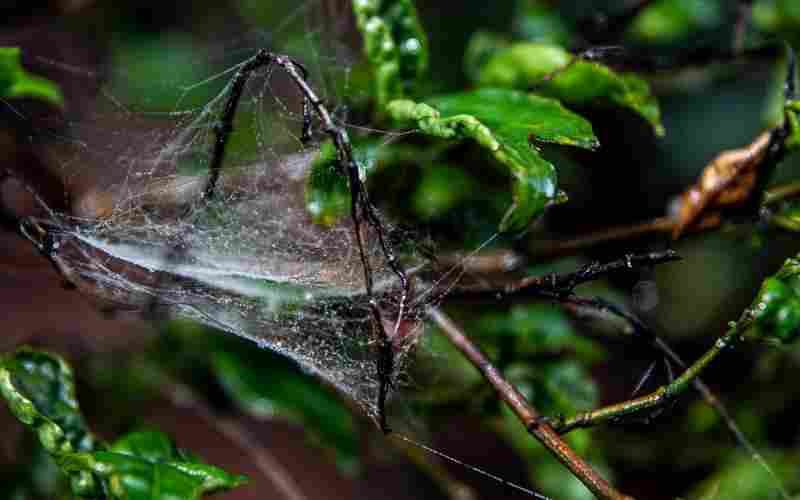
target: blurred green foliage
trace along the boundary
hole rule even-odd
[[[578,106],[605,101],[621,107],[628,108],[639,114],[652,125],[656,134],[663,137],[665,131],[660,119],[660,113],[657,101],[651,93],[647,82],[634,74],[618,74],[608,67],[585,59],[581,55],[575,56],[560,46],[537,43],[517,43],[496,50],[478,71],[477,83],[482,86],[496,86],[532,90],[543,95],[559,99],[567,105]]]
[[[352,474],[358,470],[359,437],[356,431],[356,421],[351,411],[327,388],[322,386],[311,377],[302,373],[289,361],[269,351],[253,349],[251,345],[238,339],[220,339],[211,352],[211,369],[229,395],[245,413],[264,419],[275,418],[284,419],[303,426],[307,430],[312,444],[324,450],[331,450],[336,463],[342,471]]]
[[[795,258],[789,258],[778,272],[765,280],[752,304],[748,310],[749,314],[745,319],[750,325],[749,330],[754,337],[763,340],[771,340],[783,343],[792,343],[800,333],[800,262]]]
[[[512,184],[514,203],[500,222],[499,231],[522,231],[558,196],[555,168],[534,150],[536,142],[564,144],[592,149],[598,145],[590,124],[561,106],[557,101],[504,89],[483,89],[475,91],[429,98],[426,103],[398,100],[391,102],[387,109],[391,117],[399,123],[415,123],[425,134],[445,139],[472,139],[492,154],[498,162],[508,168],[513,180]]]
[[[418,20],[415,6],[411,0],[353,0],[353,9],[363,40],[365,53],[373,69],[375,86],[375,98],[379,107],[385,106],[390,100],[404,97],[410,94],[428,69],[427,37]]]
[[[475,213],[488,211],[473,200],[482,196],[506,211],[499,229],[514,232],[529,230],[549,205],[564,198],[557,181],[564,170],[588,189],[628,200],[640,189],[662,205],[670,186],[687,182],[718,149],[736,146],[762,125],[751,111],[762,109],[761,90],[751,80],[734,89],[713,68],[653,79],[648,75],[575,54],[582,41],[578,1],[561,7],[548,0],[523,0],[502,6],[470,2],[463,17],[442,15],[421,1],[419,14],[410,0],[356,1],[354,13],[366,60],[339,63],[315,46],[321,39],[308,32],[295,3],[240,0],[234,6],[248,28],[275,30],[272,41],[310,65],[315,76],[334,71],[333,81],[313,81],[331,92],[327,97],[352,107],[352,121],[383,128],[399,125],[415,128],[417,135],[389,141],[351,131],[358,163],[380,200],[396,198],[407,223],[426,223],[455,238],[439,242],[443,248],[466,246],[468,230],[492,235],[498,226]],[[78,409],[69,368],[56,356],[24,350],[3,359],[2,390],[17,415],[41,440],[44,447],[30,446],[30,462],[13,475],[33,484],[31,471],[66,470],[74,488],[86,493],[103,486],[132,498],[147,498],[156,488],[183,499],[238,485],[242,479],[197,462],[156,431],[134,432],[109,445],[94,439]],[[178,372],[218,383],[236,410],[263,419],[280,418],[303,426],[314,446],[320,447],[345,472],[360,470],[359,414],[331,390],[275,354],[175,322],[169,328],[179,330],[177,345],[159,352],[152,360],[171,369],[190,356],[191,368]],[[510,380],[547,415],[571,414],[599,405],[604,382],[627,368],[599,342],[577,330],[560,309],[535,302],[452,308],[469,319],[470,333]],[[641,468],[690,469],[691,489],[683,479],[667,486],[696,498],[768,498],[775,486],[752,459],[719,460],[730,447],[719,431],[720,419],[698,410],[685,419],[671,414],[679,433],[610,443],[603,431],[577,430],[567,441],[610,478],[613,464],[637,459]],[[490,392],[476,370],[435,330],[423,342],[430,364],[413,370],[434,372],[436,382],[409,396],[423,418],[457,409],[474,414],[521,456],[533,485],[557,499],[591,499],[589,492],[548,454]],[[229,77],[203,80],[220,69],[199,57],[197,37],[178,32],[154,33],[132,27],[112,43],[111,53],[122,70],[110,83],[111,92],[139,111],[172,111],[205,104],[219,94]],[[681,271],[657,275],[661,305],[649,319],[663,330],[708,335],[692,342],[712,342],[715,319],[731,312],[719,304],[763,272],[773,258],[750,244],[750,231],[744,239],[726,234],[681,247],[691,257]],[[659,0],[632,18],[620,41],[665,50],[697,45],[729,27],[728,8],[717,0]],[[752,306],[756,336],[788,342],[798,334],[797,262],[792,258],[780,272],[765,281]],[[306,206],[315,223],[329,224],[349,214],[350,191],[336,164],[335,148],[324,143],[306,179]],[[755,0],[748,41],[778,36],[797,44],[800,16],[794,0]],[[0,98],[23,95],[61,103],[58,88],[21,70],[17,49],[4,49],[0,54]],[[262,100],[238,115],[230,147],[238,156],[255,157],[264,139],[279,142],[278,126],[259,116]],[[544,142],[597,150],[599,138],[610,137],[609,148],[630,150],[635,160],[583,170],[584,152],[557,152]],[[767,441],[769,422],[757,403],[744,398],[734,403],[753,434]],[[788,447],[773,452],[779,473],[793,492],[797,455]],[[629,125],[602,115],[624,107],[648,121],[645,135]],[[796,201],[788,200],[773,219],[792,231],[800,227]],[[661,151],[661,164],[642,154],[641,137],[665,134],[670,142],[645,145]],[[185,157],[182,173],[203,173],[207,155]],[[496,20],[491,31],[475,32],[466,16]],[[463,81],[466,75],[478,86],[431,93]],[[533,237],[502,242],[519,249],[537,243]],[[223,58],[228,70],[244,52],[230,49]],[[758,380],[758,384],[783,383],[777,370]],[[598,293],[622,302],[621,294],[604,284]],[[587,228],[593,223],[589,208],[575,217]],[[796,396],[789,386],[777,398],[778,406]],[[790,348],[775,355],[796,369]],[[396,195],[387,179],[401,179],[404,192]],[[535,267],[536,272],[554,271],[564,261]],[[691,456],[668,456],[680,444]],[[634,190],[624,186],[626,176],[640,183]],[[789,147],[797,147],[795,123]],[[783,81],[769,81],[778,94]],[[729,49],[727,38],[714,49]],[[545,221],[556,226],[564,217]],[[732,298],[730,309],[743,307]],[[435,25],[445,16],[448,26]],[[427,43],[428,37],[448,43]]]
[[[42,100],[58,106],[64,105],[64,100],[60,90],[56,84],[43,78],[28,73],[21,65],[21,50],[16,47],[0,47],[0,99],[9,98],[32,98]]]
[[[129,433],[110,445],[101,442],[90,433],[78,406],[72,371],[66,362],[56,355],[23,347],[0,358],[0,391],[15,417],[35,433],[43,449],[47,451],[61,471],[66,475],[71,492],[78,498],[141,499],[164,500],[177,498],[196,499],[207,493],[231,489],[244,483],[245,477],[231,475],[220,469],[204,464],[191,455],[177,449],[168,436],[156,431],[141,431]]]
[[[631,23],[628,29],[628,35],[631,39],[641,43],[666,45],[685,40],[695,33],[704,31],[714,27],[721,23],[723,18],[723,12],[719,0],[657,0],[641,12]]]

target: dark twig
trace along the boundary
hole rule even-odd
[[[394,354],[391,339],[397,333],[403,316],[410,291],[409,284],[404,268],[395,256],[386,236],[384,227],[369,197],[353,153],[349,137],[345,129],[335,124],[328,109],[307,82],[307,71],[301,64],[287,56],[275,54],[263,49],[243,63],[233,79],[229,96],[225,104],[220,123],[215,129],[216,139],[203,199],[207,202],[213,198],[221,171],[228,139],[233,127],[233,120],[246,83],[254,71],[260,68],[266,68],[268,72],[274,65],[283,69],[300,91],[303,99],[303,120],[301,140],[306,141],[311,139],[312,111],[320,119],[322,132],[328,135],[336,149],[338,166],[342,175],[346,175],[349,181],[351,198],[351,220],[364,275],[364,282],[374,326],[379,332],[381,340],[377,361],[380,380],[378,400],[378,423],[383,433],[390,433],[385,409],[394,368]],[[368,257],[361,227],[362,219],[375,231],[388,266],[399,279],[402,291],[397,319],[393,332],[388,332],[383,324],[378,303],[374,296],[374,282],[372,266]]]
[[[783,124],[763,134],[747,148],[723,152],[704,170],[711,186],[693,186],[686,190],[680,214],[669,215],[630,225],[607,228],[594,233],[566,240],[547,242],[537,242],[531,252],[538,257],[551,257],[571,254],[585,248],[608,242],[640,237],[651,234],[670,233],[676,238],[687,232],[701,232],[718,228],[723,221],[719,211],[708,212],[707,208],[718,208],[713,206],[727,189],[739,181],[748,188],[741,192],[732,192],[742,189],[734,187],[730,194],[733,202],[739,204],[742,212],[757,213],[759,207],[796,195],[797,185],[779,186],[770,190],[765,189],[771,174],[786,154],[785,142],[789,134],[790,121],[785,117]],[[786,103],[797,98],[796,59],[794,51],[788,46],[788,66],[784,86],[784,96]],[[723,180],[718,180],[720,168],[727,171]],[[740,165],[732,164],[735,159]],[[740,180],[749,175],[750,179]],[[722,205],[732,203],[728,200]],[[703,199],[699,205],[697,199]]]
[[[626,270],[633,270],[673,261],[681,259],[674,250],[669,250],[637,254],[627,254],[623,258],[605,263],[593,262],[573,272],[560,274],[554,273],[549,275],[528,277],[500,286],[484,283],[472,285],[460,285],[454,288],[453,293],[463,295],[479,294],[504,295],[535,295],[547,297],[554,296],[570,295],[576,287],[582,284],[599,279],[615,272]]]
[[[679,260],[680,258],[675,250],[668,250],[639,254],[626,254],[623,258],[603,264],[596,262],[587,265],[575,272],[564,274],[554,274],[549,276],[527,277],[517,282],[506,286],[504,290],[506,294],[515,294],[521,292],[541,290],[559,293],[571,293],[576,286],[592,281],[621,270],[630,270],[653,266],[659,264]]]
[[[539,441],[591,491],[599,498],[613,500],[632,500],[632,498],[617,491],[590,466],[570,448],[539,413],[513,385],[509,383],[480,350],[444,312],[434,307],[429,307],[427,311],[430,318],[435,322],[454,345],[483,375],[494,388],[498,395],[512,410],[531,435]]]
[[[656,335],[638,316],[615,304],[600,298],[588,298],[578,297],[573,295],[564,299],[562,303],[568,311],[579,314],[579,308],[586,308],[607,312],[625,321],[631,334],[647,342],[664,356],[668,364],[670,360],[685,370],[689,367],[680,356],[661,338]],[[725,405],[704,382],[698,375],[691,380],[692,385],[708,405],[712,407],[722,420],[737,443],[744,448],[751,457],[764,468],[776,482],[784,497],[788,498],[780,479],[764,457],[742,431]],[[573,429],[567,427],[566,422],[555,419],[553,424],[559,433],[564,434]],[[667,397],[658,403],[662,405],[669,402],[669,398]],[[581,422],[582,426],[590,425],[588,420]],[[670,376],[670,386],[674,383],[673,377]],[[639,393],[639,386],[634,394]]]

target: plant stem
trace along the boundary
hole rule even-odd
[[[457,285],[452,292],[459,295],[483,295],[488,294],[493,296],[502,295],[508,296],[531,295],[551,298],[571,295],[574,288],[582,284],[599,279],[607,275],[618,271],[639,269],[664,263],[680,260],[680,256],[674,250],[668,249],[661,251],[642,253],[630,253],[619,259],[603,263],[596,261],[582,267],[574,272],[557,274],[553,273],[540,276],[531,276],[500,285],[484,282],[467,285]]]
[[[498,395],[512,410],[531,435],[541,443],[564,465],[598,498],[605,500],[633,500],[633,498],[617,491],[586,462],[573,451],[539,413],[514,386],[507,381],[496,367],[494,367],[484,354],[464,333],[459,326],[442,311],[435,307],[428,307],[427,315],[438,325],[453,344],[483,375],[494,388]]]
[[[658,389],[650,394],[624,402],[611,405],[588,412],[578,414],[570,418],[554,423],[554,427],[560,434],[564,434],[576,428],[587,427],[661,405],[685,391],[697,378],[702,371],[727,347],[736,342],[741,328],[738,326],[734,326],[715,342],[713,346],[700,358],[671,383]]]
[[[676,218],[669,216],[662,216],[653,219],[628,225],[614,226],[598,230],[589,234],[565,240],[538,241],[531,246],[531,253],[535,259],[550,258],[572,255],[581,250],[605,243],[626,240],[653,234],[668,234],[672,233],[678,222]],[[774,204],[800,195],[800,182],[794,182],[777,185],[764,191],[762,207]],[[701,233],[719,228],[723,219],[714,213],[702,219],[699,223],[688,230],[688,232]]]

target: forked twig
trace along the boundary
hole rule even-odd
[[[428,307],[427,314],[437,324],[452,343],[474,366],[480,370],[484,377],[493,387],[498,395],[511,409],[530,434],[540,442],[594,494],[599,498],[610,500],[633,500],[632,498],[617,491],[588,464],[571,449],[548,423],[547,419],[540,414],[513,385],[506,380],[500,372],[465,334],[458,325],[441,310],[435,307]]]
[[[215,127],[217,136],[208,179],[201,202],[208,203],[213,198],[220,175],[228,138],[232,130],[235,112],[248,78],[258,68],[276,65],[285,70],[302,93],[304,100],[303,137],[309,136],[311,123],[310,112],[314,112],[322,123],[321,130],[331,138],[336,148],[338,164],[343,174],[348,176],[351,192],[351,216],[361,261],[363,266],[365,286],[375,329],[379,327],[382,340],[378,361],[378,374],[381,379],[378,405],[379,411],[378,424],[383,432],[390,433],[386,420],[385,405],[393,368],[394,354],[390,336],[382,322],[378,304],[373,294],[373,278],[371,266],[366,254],[361,227],[362,219],[376,231],[385,259],[400,281],[402,292],[398,322],[402,317],[409,291],[409,282],[402,266],[394,255],[375,207],[370,200],[354,158],[348,135],[344,128],[337,126],[325,106],[305,81],[306,72],[299,63],[286,56],[278,55],[262,50],[242,64],[231,86],[231,93],[224,107],[221,124]],[[531,433],[549,447],[557,457],[593,491],[601,498],[611,500],[626,500],[631,498],[618,493],[568,447],[552,429],[536,420],[538,413],[528,411],[526,421]],[[19,226],[22,233],[28,228],[35,229],[36,234],[25,234],[49,260],[58,256],[58,249],[51,242],[51,234],[45,229],[36,224]],[[506,382],[503,397],[520,393]],[[493,384],[498,382],[496,370],[487,372]],[[523,400],[512,397],[508,401],[518,401],[517,410],[524,407]],[[55,266],[65,279],[70,278],[62,267]],[[465,337],[460,345],[471,345]],[[29,224],[36,221],[26,220]]]
[[[364,274],[364,282],[374,328],[379,330],[381,341],[378,355],[377,368],[380,379],[378,402],[378,425],[385,434],[390,432],[386,415],[386,403],[394,370],[394,353],[391,338],[396,335],[403,317],[410,290],[406,272],[396,257],[386,236],[386,231],[369,197],[353,153],[349,137],[345,129],[335,124],[329,111],[307,82],[308,71],[299,63],[288,56],[275,54],[263,49],[242,64],[233,79],[229,96],[225,104],[220,123],[215,128],[216,139],[208,178],[203,197],[204,201],[212,200],[221,171],[227,142],[232,129],[236,110],[247,81],[254,71],[265,67],[267,71],[275,65],[284,70],[301,92],[303,100],[303,120],[301,140],[306,141],[311,138],[312,112],[320,119],[322,132],[328,135],[335,147],[340,174],[347,176],[350,185],[351,205],[350,213],[355,237]],[[373,270],[365,249],[364,236],[361,229],[362,217],[375,232],[387,263],[400,282],[402,290],[397,318],[393,332],[388,332],[382,321],[379,307],[374,295],[374,285]]]
[[[668,250],[641,254],[629,254],[621,259],[605,263],[593,262],[574,272],[524,278],[499,288],[484,284],[457,288],[456,293],[485,293],[514,295],[525,294],[551,298],[571,312],[579,315],[585,309],[608,312],[629,324],[631,334],[648,343],[666,357],[666,363],[670,360],[683,369],[688,368],[682,358],[662,339],[635,315],[620,307],[599,297],[587,298],[573,294],[575,286],[603,277],[612,272],[669,262],[680,259],[676,252]],[[626,407],[626,401],[597,411],[582,414],[569,419],[557,418],[549,419],[552,426],[561,435],[579,427],[589,427],[603,422],[615,420],[629,414],[660,407],[674,399],[681,390],[653,397],[633,398],[634,405]],[[781,481],[765,459],[739,428],[728,410],[698,375],[696,371],[694,376],[689,375],[688,381],[701,395],[708,405],[712,407],[722,419],[734,438],[775,480],[786,497]],[[671,385],[680,382],[670,379]],[[639,386],[633,393],[639,392]]]
[[[653,234],[670,233],[675,240],[688,232],[697,232],[717,229],[722,223],[722,210],[730,207],[743,206],[755,212],[762,197],[768,197],[765,188],[771,173],[786,154],[785,142],[789,134],[790,120],[785,116],[782,124],[759,135],[747,146],[722,152],[704,168],[699,180],[684,191],[681,196],[676,215],[670,214],[643,222],[604,229],[594,233],[563,241],[539,243],[532,249],[535,255],[548,257],[570,254],[582,249],[606,242],[628,239]],[[788,60],[787,71],[784,82],[784,101],[788,102],[796,99],[797,93],[795,52],[791,47],[787,47]]]
[[[598,262],[593,262],[582,267],[576,271],[568,273],[553,273],[541,276],[527,277],[498,286],[490,283],[481,283],[470,285],[461,285],[454,287],[453,293],[457,295],[481,295],[488,294],[494,296],[528,295],[550,298],[570,295],[576,286],[599,279],[615,272],[639,269],[669,262],[676,261],[682,259],[672,248],[662,251],[627,254],[622,258],[604,263]]]

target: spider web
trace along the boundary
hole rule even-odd
[[[325,137],[317,132],[308,146],[301,141],[301,94],[280,68],[257,72],[246,84],[214,199],[202,199],[220,119],[230,91],[232,76],[266,39],[277,39],[282,27],[255,42],[218,48],[220,68],[182,86],[167,110],[146,102],[129,104],[123,90],[132,74],[115,69],[90,109],[51,135],[48,149],[72,198],[68,213],[52,213],[42,223],[54,239],[57,255],[68,277],[82,290],[116,306],[180,316],[251,340],[294,361],[302,368],[356,402],[369,415],[377,418],[381,379],[377,361],[383,333],[373,322],[364,284],[364,271],[349,217],[331,225],[314,224],[306,208],[305,191],[308,171]],[[329,41],[328,33],[311,24],[284,47],[269,46],[275,53],[287,53],[310,68],[309,83],[332,110],[342,88],[347,88],[351,69],[346,47]],[[403,377],[403,367],[421,329],[420,316],[408,313],[398,320],[400,287],[397,279],[387,265],[376,234],[365,229],[363,235],[386,331],[395,332],[393,383]],[[296,22],[308,23],[319,5],[308,1],[286,18],[287,25]],[[42,62],[94,83],[99,76],[41,57]],[[211,96],[195,106],[186,105],[205,92]],[[397,237],[398,228],[386,223],[387,229]],[[176,84],[165,77],[164,85],[174,89]]]

